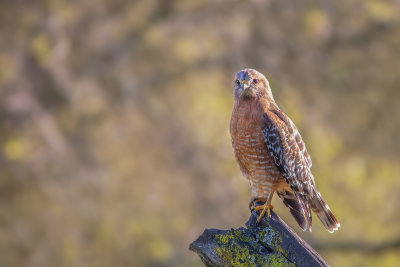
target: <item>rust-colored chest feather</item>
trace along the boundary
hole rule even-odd
[[[254,195],[264,195],[264,192],[271,191],[275,185],[275,181],[279,179],[281,175],[274,162],[268,150],[263,132],[263,128],[265,127],[264,108],[262,104],[256,100],[245,100],[235,104],[232,115],[230,129],[232,141],[232,145],[234,149],[235,156],[244,175],[249,180]]]

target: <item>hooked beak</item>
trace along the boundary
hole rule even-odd
[[[242,89],[241,91],[241,95],[246,95],[250,92],[247,89],[250,87],[249,82],[245,79],[244,79],[240,81],[240,86]]]
[[[244,89],[242,90],[246,90],[249,86],[248,81],[244,79],[244,80],[241,81],[241,87]]]

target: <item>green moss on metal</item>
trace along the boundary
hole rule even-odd
[[[287,258],[282,254],[283,249],[279,245],[282,240],[272,229],[259,232],[263,239],[256,240],[247,230],[242,228],[243,229],[232,230],[228,231],[223,234],[216,235],[215,238],[218,244],[215,251],[228,263],[228,266],[295,266],[293,263],[289,262]],[[265,242],[269,246],[273,243],[274,252],[267,254],[260,254],[257,250],[259,246],[258,241]]]

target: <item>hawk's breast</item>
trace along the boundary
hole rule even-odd
[[[264,112],[261,105],[254,101],[245,101],[240,104],[235,105],[232,115],[230,129],[235,156],[244,175],[249,180],[254,195],[259,196],[263,196],[274,189],[276,182],[281,176],[281,175],[275,164],[274,160],[271,156],[266,145],[264,135],[262,131],[265,126]]]

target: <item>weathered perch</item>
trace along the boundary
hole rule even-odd
[[[242,227],[238,229],[225,230],[207,229],[190,245],[189,249],[197,253],[205,264],[207,266],[305,266],[309,267],[314,266],[329,266],[315,250],[313,249],[303,240],[283,221],[279,217],[276,213],[272,212],[272,217],[268,219],[265,216],[260,223],[257,222],[258,214],[253,211],[250,218],[246,224],[246,228]]]

